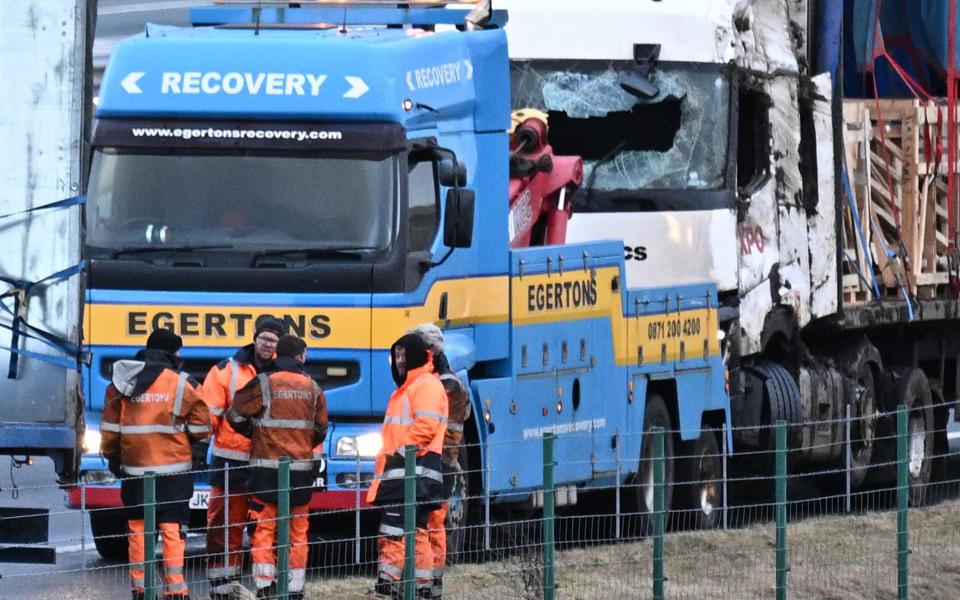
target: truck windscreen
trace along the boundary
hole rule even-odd
[[[248,150],[160,150],[101,147],[94,151],[86,209],[86,245],[95,254],[133,248],[213,247],[249,251],[304,247],[338,250],[377,250],[387,248],[393,242],[399,195],[399,156],[394,153],[359,153],[346,156]]]
[[[549,141],[558,155],[577,155],[584,158],[584,185],[598,192],[618,190],[712,190],[725,186],[727,159],[730,91],[729,76],[720,65],[701,65],[674,63],[656,63],[648,75],[656,95],[639,97],[624,90],[620,84],[624,76],[635,72],[637,67],[630,61],[534,61],[514,61],[511,68],[513,109],[535,108],[549,115]]]

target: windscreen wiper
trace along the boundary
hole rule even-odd
[[[225,249],[233,249],[234,245],[220,244],[214,245],[169,245],[137,246],[125,247],[111,251],[110,258],[115,259],[122,255],[131,254],[140,254],[162,252],[182,252],[198,250]]]
[[[329,247],[301,247],[297,248],[266,249],[254,252],[252,256],[252,260],[255,264],[260,257],[294,254],[303,254],[307,258],[342,258],[361,259],[364,248],[358,248],[352,249]]]

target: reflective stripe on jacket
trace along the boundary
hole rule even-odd
[[[236,392],[257,376],[257,370],[253,362],[253,344],[241,349],[232,357],[210,368],[201,388],[201,394],[210,411],[214,440],[212,453],[223,458],[238,461],[248,461],[250,457],[250,440],[237,432],[223,416],[230,407]]]
[[[276,469],[279,457],[286,456],[292,460],[291,470],[313,470],[313,460],[322,456],[322,442],[325,437],[328,424],[325,398],[321,389],[309,375],[285,370],[279,370],[270,374],[262,373],[256,377],[255,382],[238,391],[227,417],[239,427],[243,420],[254,419],[250,465]]]
[[[433,365],[429,361],[426,365],[413,369],[408,373],[404,384],[393,393],[388,403],[381,432],[383,444],[375,463],[375,478],[368,492],[367,501],[372,503],[376,500],[380,482],[388,476],[392,478],[397,475],[392,467],[389,474],[385,472],[388,457],[408,445],[416,445],[418,457],[424,457],[427,453],[442,454],[447,425],[448,403],[444,388],[437,376],[432,373]],[[432,476],[421,466],[417,475]]]
[[[210,433],[210,416],[207,408],[188,380],[189,375],[164,368],[154,382],[143,392],[133,397],[123,396],[112,382],[106,390],[105,409],[100,423],[102,451],[109,460],[120,463],[122,470],[129,475],[141,475],[147,472],[166,473],[189,471],[192,465],[191,440],[200,441],[207,439]]]

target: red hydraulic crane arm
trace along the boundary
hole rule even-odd
[[[565,242],[566,226],[572,212],[571,197],[583,181],[583,163],[581,157],[554,156],[553,151],[547,141],[547,124],[543,114],[523,119],[513,132],[511,140],[509,199],[509,232],[511,248],[561,244]]]

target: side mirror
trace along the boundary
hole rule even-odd
[[[466,167],[463,163],[454,159],[443,159],[438,162],[438,172],[440,184],[446,187],[460,187],[466,185],[467,176]]]
[[[475,191],[462,188],[448,189],[445,205],[444,226],[444,245],[453,248],[469,248],[472,244],[472,235],[474,216]]]

